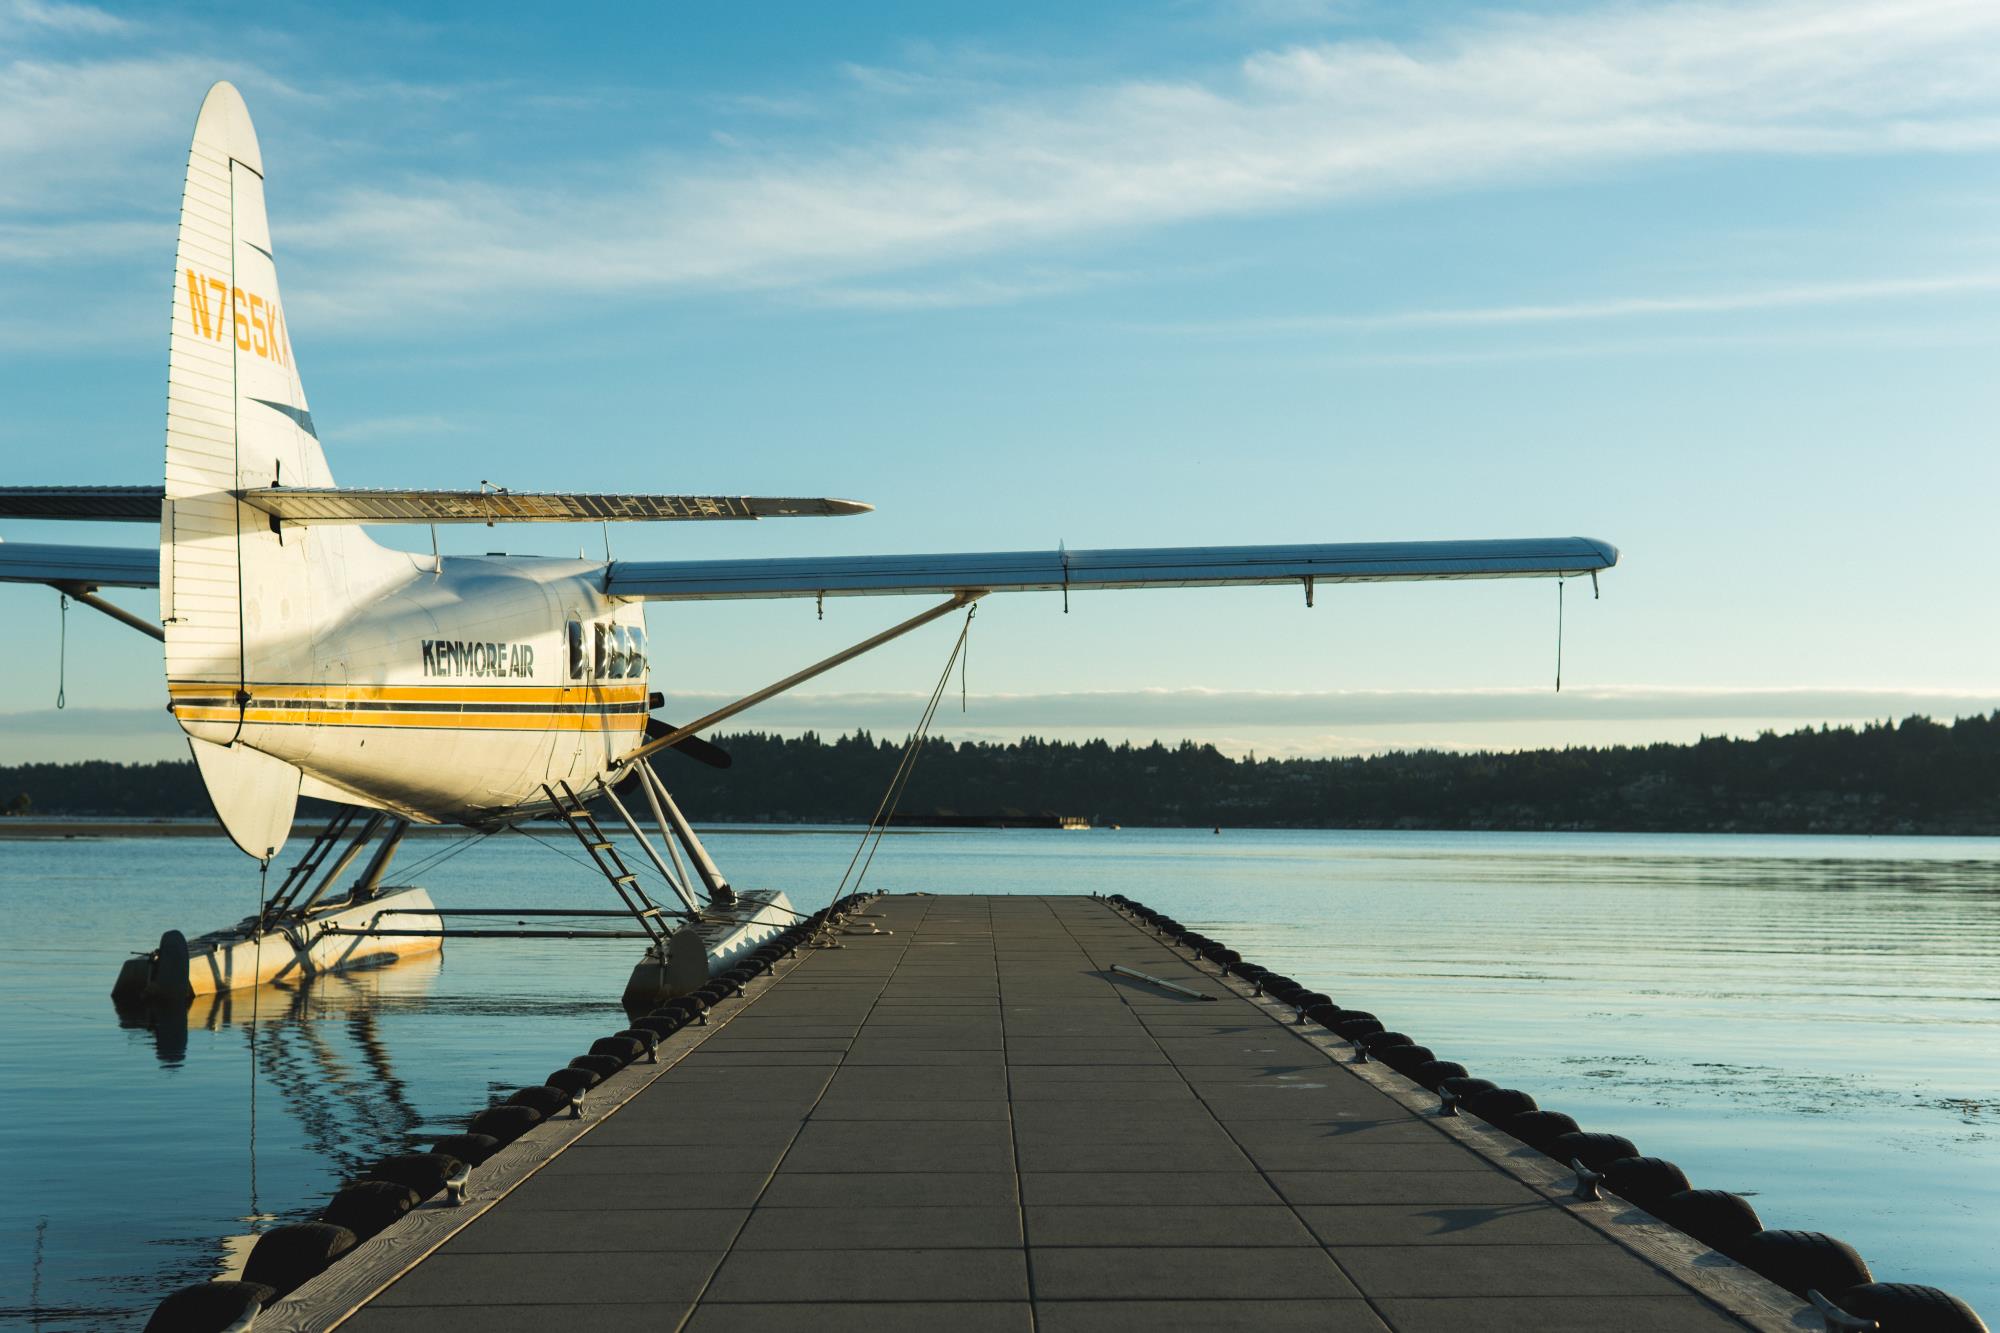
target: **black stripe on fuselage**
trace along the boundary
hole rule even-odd
[[[531,703],[376,701],[356,701],[257,697],[245,706],[253,710],[319,711],[490,714],[631,714],[649,712],[646,701],[565,704],[561,703]],[[184,697],[173,700],[175,707],[234,708],[238,703],[232,696],[198,698]]]

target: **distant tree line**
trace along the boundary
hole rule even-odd
[[[2000,712],[1941,724],[1927,718],[1680,744],[1466,753],[1425,750],[1345,759],[1231,759],[1207,744],[1147,745],[1021,740],[1009,743],[927,741],[900,809],[916,814],[1072,815],[1137,826],[1237,826],[1373,828],[2000,834]],[[871,816],[897,765],[903,744],[861,732],[832,739],[745,733],[715,738],[735,759],[726,771],[663,755],[658,766],[682,805],[697,822],[863,822]],[[18,814],[144,818],[206,815],[208,804],[190,761],[128,765],[92,761],[0,767],[0,809]]]

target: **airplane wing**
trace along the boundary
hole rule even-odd
[[[13,518],[160,523],[163,486],[26,486],[22,487],[0,487],[0,517]]]
[[[45,584],[59,586],[154,588],[159,585],[159,557],[157,548],[125,548],[0,542],[0,582]],[[158,522],[157,511],[150,521]]]
[[[1538,539],[1040,551],[889,556],[678,561],[616,561],[608,567],[606,593],[614,597],[663,601],[898,594],[1246,585],[1567,576],[1593,573],[1617,564],[1617,548],[1589,538]]]
[[[842,499],[687,495],[334,488],[266,488],[241,491],[241,500],[284,521],[305,524],[351,523],[386,524],[737,520],[801,516],[837,516],[869,512],[873,506]]]
[[[1224,547],[1186,547],[849,557],[613,562],[606,573],[609,596],[643,600],[701,600],[1008,591],[1114,589],[1316,583],[1571,576],[1611,568],[1618,560],[1617,548],[1589,538]],[[0,582],[143,588],[158,587],[158,553],[154,549],[0,542]]]

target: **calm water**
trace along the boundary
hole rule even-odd
[[[1768,1225],[1828,1230],[1856,1244],[1881,1277],[1947,1286],[1992,1317],[2000,1306],[2000,843],[1963,840],[1123,830],[906,834],[886,843],[870,882],[884,890],[1127,893],[1412,1034],[1444,1055],[1682,1164],[1697,1184],[1750,1192]],[[491,1094],[532,1082],[623,1021],[615,1001],[636,948],[632,943],[461,942],[437,959],[289,994],[274,989],[194,1008],[185,1034],[121,1028],[106,996],[121,959],[171,927],[204,931],[249,913],[258,901],[254,868],[219,840],[0,842],[0,1119],[0,1324],[47,1329],[136,1328],[167,1289],[216,1274],[260,1227],[308,1217],[352,1168],[456,1127]],[[443,904],[604,906],[605,888],[553,853],[518,838],[481,843],[414,876],[407,871],[455,844],[413,839],[393,880],[424,883]],[[824,902],[853,848],[853,832],[716,833],[716,856],[740,885],[779,885],[808,907]]]

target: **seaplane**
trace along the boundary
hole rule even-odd
[[[625,993],[629,1005],[687,993],[798,916],[783,890],[732,887],[651,763],[669,749],[712,765],[728,760],[703,734],[758,703],[997,593],[1274,585],[1316,586],[1356,582],[1595,576],[1618,562],[1615,547],[1586,537],[653,561],[438,555],[434,525],[732,521],[865,515],[872,506],[839,498],[341,487],[335,481],[302,385],[267,218],[265,161],[243,97],[224,81],[203,99],[188,156],[173,277],[163,484],[0,487],[0,517],[157,524],[158,547],[0,543],[0,581],[46,585],[163,643],[166,706],[182,730],[223,831],[268,874],[291,837],[301,797],[336,807],[253,917],[190,940],[176,930],[123,967],[113,998],[165,1002],[390,961],[443,947],[443,917],[421,886],[388,883],[390,861],[412,824],[451,824],[486,832],[555,817],[576,835],[647,943]],[[919,595],[937,600],[910,617],[687,724],[658,720],[647,604],[711,600]],[[389,548],[368,535],[372,525],[432,525],[430,555]],[[158,589],[157,615],[138,613],[103,596],[104,589]]]

